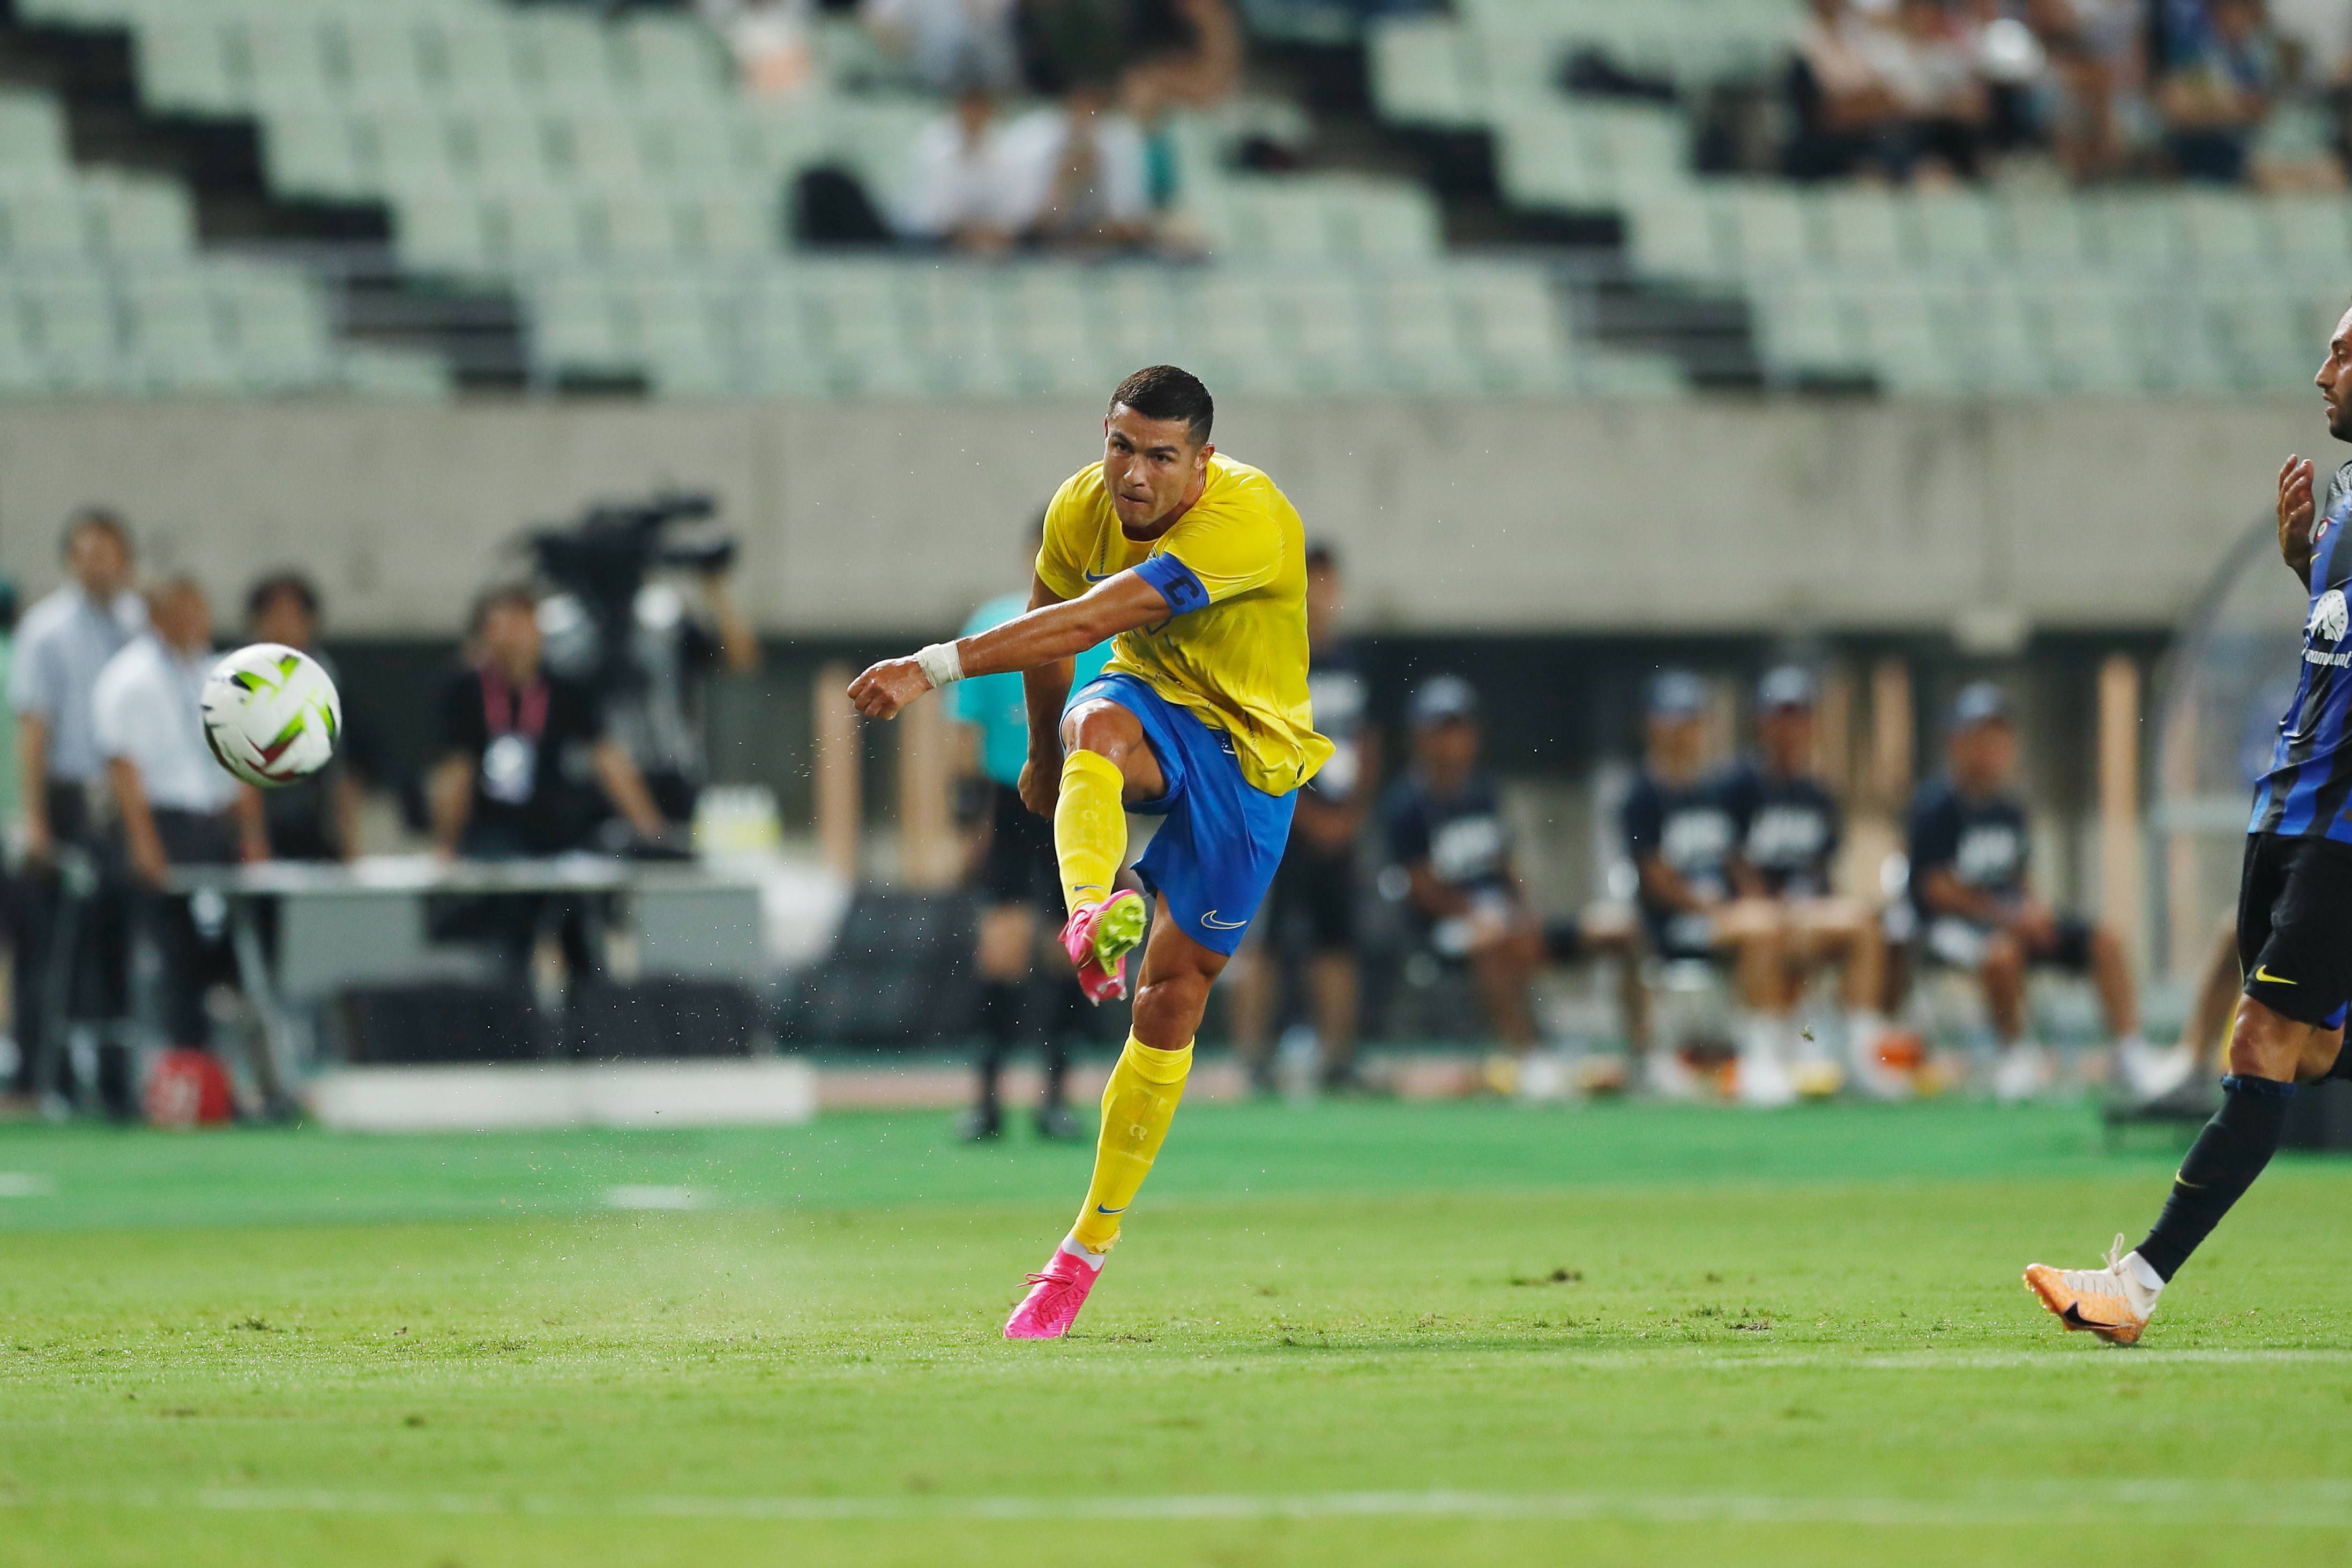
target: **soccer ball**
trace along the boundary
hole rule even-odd
[[[256,644],[230,653],[216,663],[204,683],[201,703],[205,739],[215,757],[230,774],[266,788],[289,784],[318,771],[331,760],[340,734],[341,717],[339,694],[323,668],[312,658],[280,644]]]

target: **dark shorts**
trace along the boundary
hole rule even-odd
[[[1723,946],[1713,914],[1643,903],[1641,909],[1642,921],[1651,951],[1660,960],[1670,963],[1713,961],[1722,953]]]
[[[1246,782],[1232,739],[1205,724],[1192,710],[1165,700],[1137,677],[1113,671],[1074,692],[1071,704],[1102,698],[1135,715],[1164,777],[1168,792],[1158,800],[1130,805],[1130,812],[1162,819],[1132,868],[1148,891],[1164,900],[1175,927],[1210,951],[1230,956],[1238,949],[1264,901],[1288,840],[1297,792],[1270,795]]]
[[[1276,943],[1317,952],[1351,950],[1357,943],[1359,921],[1355,863],[1352,852],[1327,853],[1294,838],[1276,872],[1265,918],[1268,937]]]
[[[2246,994],[2291,1019],[2319,1029],[2342,1026],[2352,993],[2352,847],[2326,839],[2259,834],[2249,836],[2242,879],[2236,938]]]
[[[1924,918],[1918,942],[1927,959],[1943,966],[1974,971],[1980,968],[1997,928],[1952,915],[1930,915]],[[2077,917],[2059,916],[2053,921],[2051,940],[2026,952],[2027,963],[2034,967],[2053,968],[2073,974],[2087,974],[2092,967],[2093,927]]]
[[[1032,905],[1059,914],[1063,900],[1051,822],[1024,806],[1015,789],[992,783],[986,809],[990,825],[989,844],[979,868],[978,889],[986,905]]]

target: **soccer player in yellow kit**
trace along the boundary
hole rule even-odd
[[[1286,846],[1296,794],[1332,751],[1311,725],[1303,526],[1296,510],[1265,474],[1221,456],[1210,443],[1214,404],[1198,379],[1171,365],[1133,374],[1117,390],[1104,425],[1105,458],[1069,479],[1048,507],[1029,612],[993,629],[871,666],[849,688],[859,712],[887,720],[923,693],[971,675],[1022,671],[1032,733],[1020,793],[1030,808],[1052,818],[1069,919],[1061,939],[1094,1001],[1125,995],[1127,957],[1145,935],[1143,899],[1115,885],[1126,856],[1126,812],[1163,818],[1135,869],[1155,903],[1129,1037],[1106,1089],[1094,1176],[1077,1221],[1005,1326],[1007,1338],[1060,1338],[1080,1309],[1163,1140],[1181,1093],[1208,994],[1256,914]],[[1117,638],[1104,674],[1072,693],[1072,657],[1108,637]]]

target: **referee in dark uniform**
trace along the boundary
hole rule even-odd
[[[981,901],[976,962],[981,979],[980,1049],[975,1100],[961,1129],[967,1141],[992,1141],[1003,1132],[998,1088],[1004,1061],[1027,1036],[1039,1041],[1045,1085],[1034,1124],[1041,1138],[1076,1139],[1084,1132],[1064,1101],[1068,1040],[1085,1028],[1083,997],[1065,965],[1050,969],[1051,980],[1036,973],[1038,942],[1058,927],[1063,899],[1051,821],[1026,809],[1017,787],[1028,750],[1028,719],[1023,679],[1018,674],[998,674],[962,680],[950,694],[952,715],[974,731],[980,801],[971,881]],[[982,604],[961,630],[968,637],[994,627],[1027,610],[1027,595],[1007,594]],[[1098,673],[1109,656],[1107,643],[1077,658],[1073,690]]]
[[[2299,680],[2281,722],[2269,769],[2257,788],[2243,866],[2237,943],[2245,982],[2227,1052],[2222,1103],[2183,1161],[2161,1215],[2137,1247],[2093,1270],[2029,1267],[2025,1280],[2065,1325],[2118,1342],[2137,1342],[2168,1282],[2267,1165],[2279,1145],[2286,1108],[2300,1083],[2351,1074],[2343,1047],[2347,1000],[2352,1002],[2352,462],[2339,468],[2315,505],[2315,465],[2290,456],[2277,477],[2276,516],[2281,553],[2308,591]],[[2338,321],[2316,378],[2332,437],[2352,443],[2352,310]]]

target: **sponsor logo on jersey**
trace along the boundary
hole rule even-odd
[[[2321,652],[2315,644],[2339,645],[2352,627],[2352,611],[2348,611],[2345,593],[2339,589],[2329,589],[2315,601],[2306,624],[2306,637],[2309,644],[2304,657],[2307,663],[2336,668],[2352,667],[2352,654],[2343,651]]]

